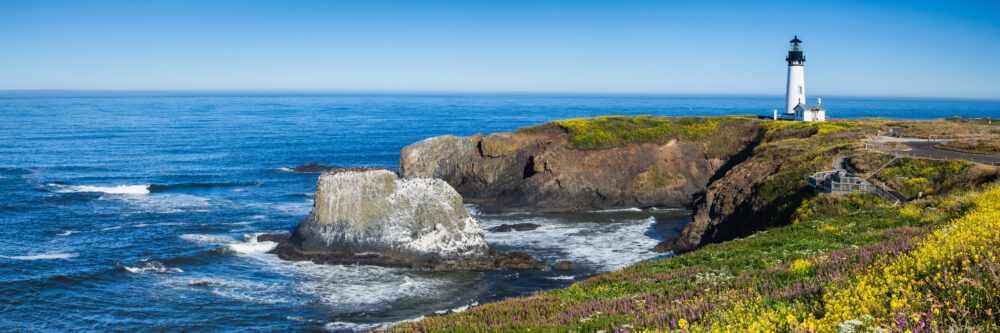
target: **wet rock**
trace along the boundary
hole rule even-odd
[[[552,268],[553,270],[562,271],[573,271],[575,268],[573,263],[568,261],[560,261],[553,265]]]
[[[319,173],[330,170],[341,169],[341,167],[337,166],[333,166],[319,165],[316,161],[308,163],[293,167],[289,168],[292,172],[309,173]]]
[[[522,231],[529,231],[537,229],[541,225],[530,223],[518,223],[516,224],[505,224],[487,229],[488,231],[493,232],[499,232]]]

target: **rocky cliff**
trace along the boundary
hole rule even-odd
[[[267,236],[280,242],[273,252],[285,259],[349,264],[358,263],[389,266],[422,267],[441,269],[487,269],[508,267],[525,268],[546,267],[543,262],[535,261],[525,255],[512,255],[491,251],[487,245],[477,221],[469,215],[463,204],[462,197],[446,183],[438,179],[422,178],[399,179],[393,171],[376,168],[344,168],[325,172],[319,177],[313,210],[289,237]]]
[[[856,148],[861,132],[859,126],[842,123],[811,123],[777,122],[735,117],[603,117],[552,122],[514,132],[464,137],[440,136],[415,143],[402,149],[399,170],[405,177],[432,177],[445,180],[467,199],[489,210],[565,211],[639,207],[691,207],[695,218],[686,226],[679,238],[659,244],[656,250],[683,252],[708,243],[746,236],[760,229],[788,223],[788,217],[810,191],[805,181],[807,174],[828,168],[831,158],[843,150]]]
[[[524,210],[539,211],[565,211],[636,207],[685,207],[692,203],[697,194],[702,193],[713,178],[742,151],[754,145],[764,131],[740,123],[738,137],[733,138],[730,150],[722,154],[712,154],[705,142],[672,138],[661,141],[634,142],[611,148],[597,149],[580,149],[570,142],[568,132],[557,129],[532,130],[465,137],[441,136],[427,139],[405,147],[401,152],[399,171],[405,177],[433,177],[445,180],[467,199],[480,205],[487,210],[512,211]]]

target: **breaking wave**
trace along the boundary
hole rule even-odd
[[[124,185],[103,187],[101,186],[79,185],[65,185],[50,183],[47,186],[56,188],[55,192],[60,193],[69,193],[90,192],[112,194],[119,194],[142,195],[151,193],[149,189],[150,185]]]
[[[161,273],[180,273],[184,271],[179,268],[171,268],[166,266],[160,262],[156,261],[149,261],[140,266],[132,267],[128,266],[124,267],[125,270],[132,273],[142,273],[146,272]]]
[[[78,254],[74,253],[47,252],[47,253],[27,255],[17,256],[10,256],[0,255],[0,259],[1,258],[16,260],[39,260],[62,259],[67,259],[72,258],[78,256]]]

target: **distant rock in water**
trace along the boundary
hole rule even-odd
[[[332,170],[343,169],[342,167],[336,166],[331,166],[319,165],[316,161],[308,163],[293,167],[289,168],[288,169],[294,172],[307,173],[319,173]]]
[[[547,264],[522,254],[507,254],[491,250],[487,245],[478,222],[467,213],[461,196],[443,180],[425,178],[399,179],[394,172],[380,168],[343,168],[325,172],[319,177],[313,210],[290,236],[262,235],[260,239],[280,242],[272,252],[287,260],[309,260],[319,263],[342,264],[368,264],[397,267],[432,268],[442,270],[455,269],[544,268]]]
[[[496,232],[524,231],[529,231],[537,229],[541,225],[530,223],[518,223],[516,224],[503,224],[499,226],[487,229],[489,230],[487,231]]]

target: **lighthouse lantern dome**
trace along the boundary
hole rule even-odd
[[[801,45],[802,41],[798,39],[796,34],[793,40],[790,41],[790,47],[789,51],[802,51],[802,49]]]

